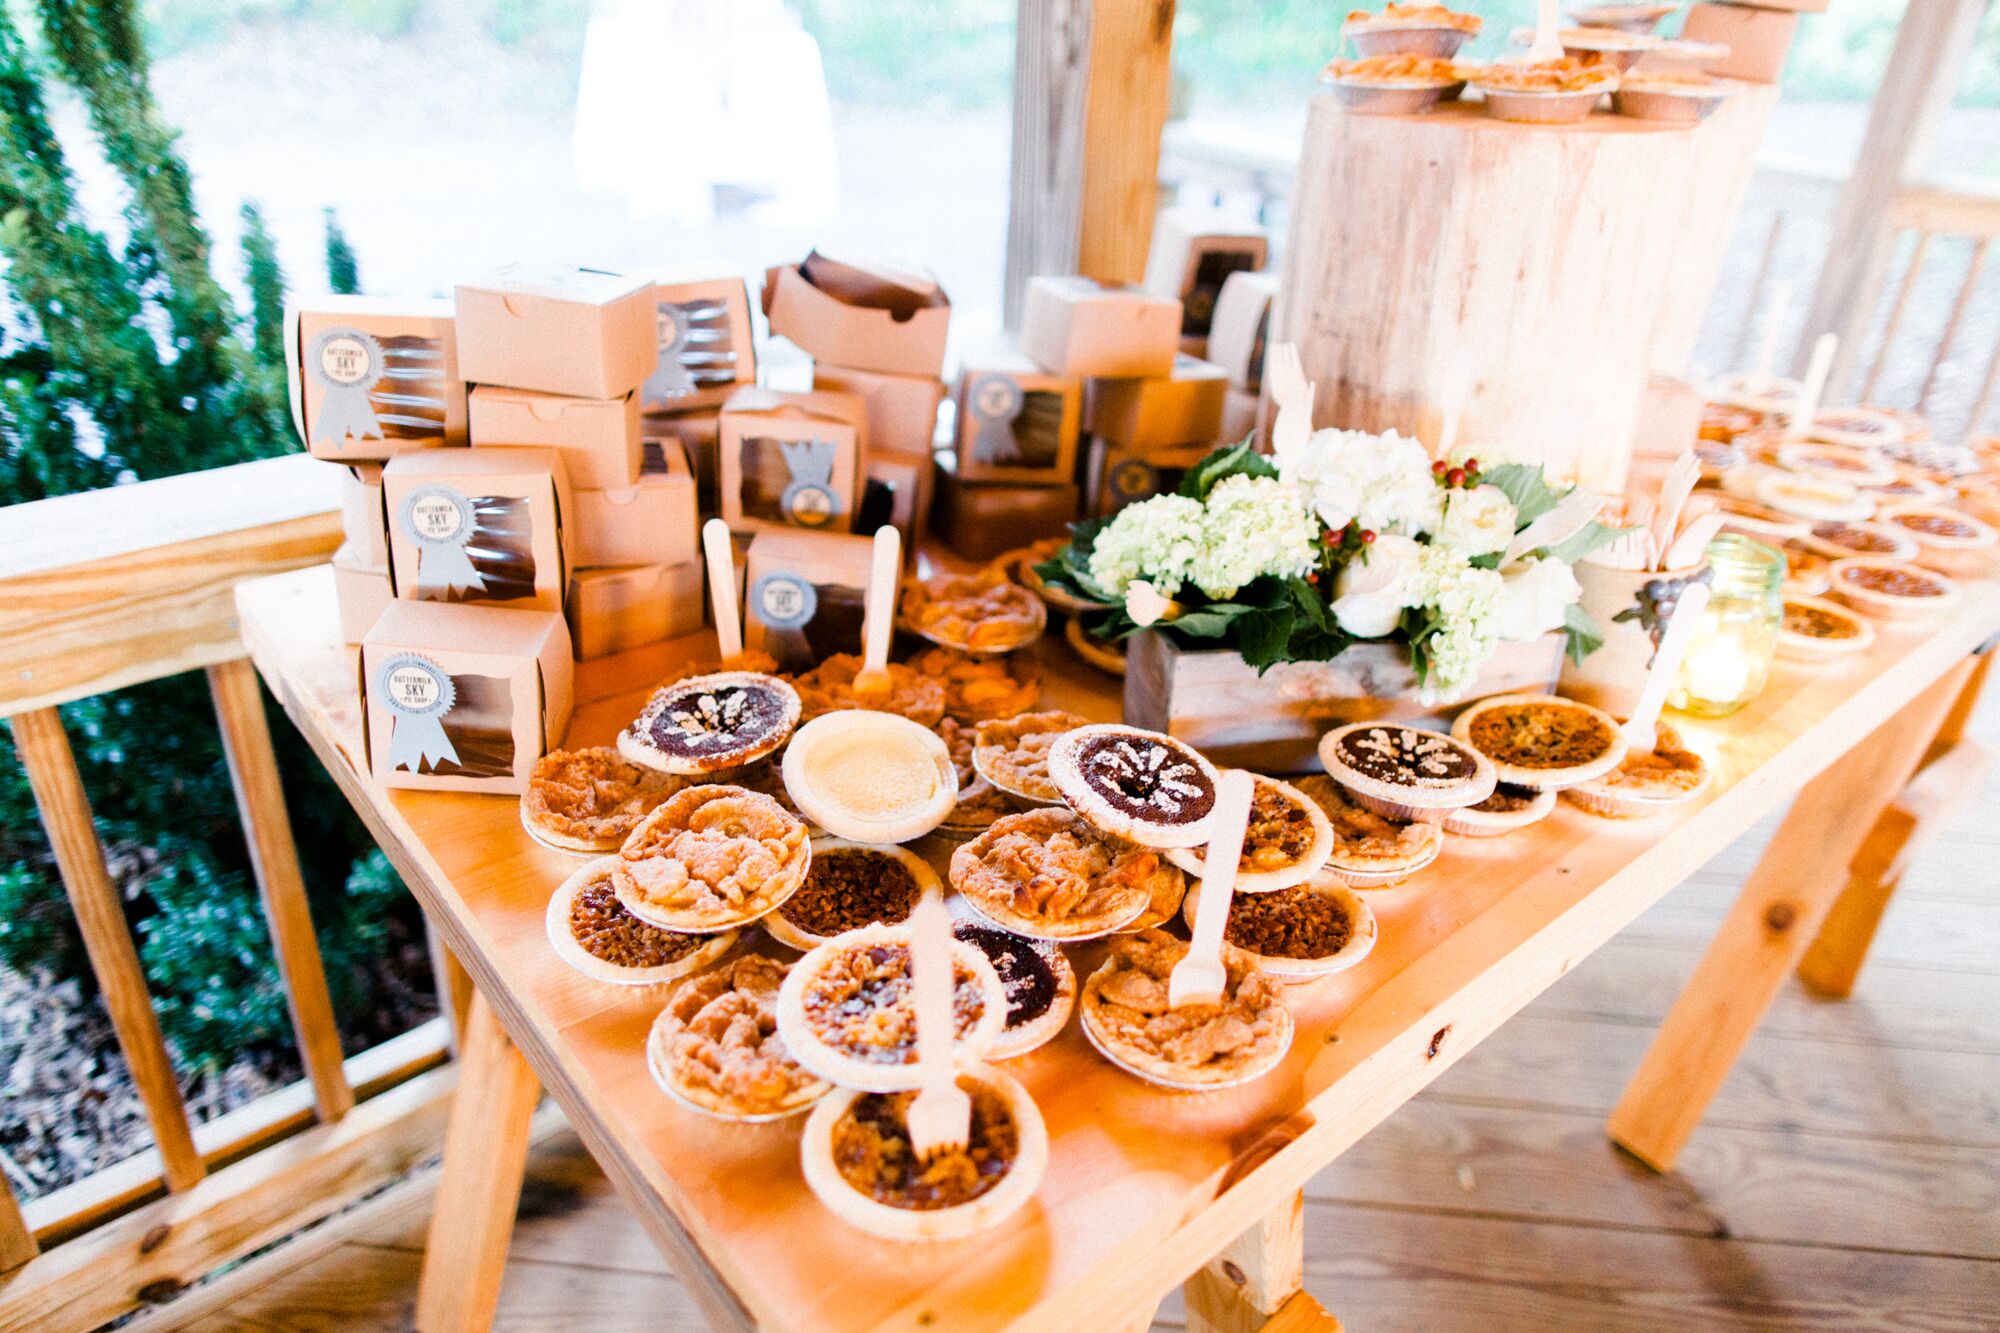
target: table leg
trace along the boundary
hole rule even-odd
[[[1657,1170],[1669,1170],[1785,978],[1800,959],[1870,831],[1909,780],[1974,666],[1969,657],[1863,740],[1802,791],[1666,1019],[1606,1126],[1612,1139]]]
[[[495,1313],[526,1162],[532,1117],[541,1091],[534,1073],[501,1028],[483,996],[473,992],[459,1055],[459,1077],[445,1138],[443,1164],[428,1235],[414,1323],[422,1333],[479,1333],[489,1327]]]
[[[1183,1285],[1187,1333],[1337,1333],[1341,1325],[1302,1289],[1304,1256],[1303,1195],[1299,1193],[1240,1236]]]

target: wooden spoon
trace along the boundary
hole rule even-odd
[[[939,894],[925,893],[910,917],[912,980],[916,1013],[916,1034],[920,1082],[918,1094],[907,1107],[906,1124],[914,1153],[921,1161],[941,1150],[965,1147],[969,1139],[970,1098],[958,1084],[953,1049],[955,1037],[953,1014],[954,967],[950,918]]]
[[[1695,517],[1685,525],[1663,557],[1660,567],[1663,571],[1682,569],[1699,564],[1707,547],[1720,531],[1728,515],[1712,509]]]
[[[1559,0],[1539,0],[1535,35],[1526,57],[1528,63],[1541,63],[1562,59],[1565,53],[1558,35],[1559,29]]]
[[[720,656],[725,661],[739,657],[743,650],[741,619],[735,577],[732,541],[727,524],[720,518],[710,518],[703,527],[702,536]]]
[[[1169,998],[1171,1007],[1220,1003],[1227,988],[1227,973],[1221,951],[1255,784],[1250,772],[1230,769],[1221,776],[1210,826],[1210,838],[1204,853],[1196,920],[1190,947],[1170,975]]]
[[[1787,442],[1805,438],[1815,419],[1825,390],[1839,341],[1838,334],[1829,332],[1821,335],[1814,344],[1799,396],[1785,425],[1783,437]]]
[[[1675,540],[1682,510],[1700,477],[1700,462],[1693,450],[1686,450],[1675,458],[1662,482],[1657,508],[1651,527],[1654,544],[1665,568],[1664,556]]]
[[[1655,749],[1657,719],[1689,646],[1695,629],[1710,598],[1710,589],[1705,583],[1689,583],[1681,591],[1631,715],[1621,726],[1630,752],[1649,753]]]
[[[864,660],[852,683],[856,695],[886,694],[892,685],[887,663],[897,604],[901,561],[900,532],[886,523],[875,532],[869,583],[865,596],[864,641]]]

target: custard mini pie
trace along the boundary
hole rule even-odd
[[[675,794],[642,821],[620,849],[613,881],[619,900],[635,917],[664,929],[698,933],[727,930],[765,915],[797,890],[808,873],[811,855],[806,826],[769,796],[728,784],[689,787]]]
[[[1208,840],[1208,824],[1214,809],[1219,774],[1211,763],[1191,747],[1167,735],[1122,725],[1092,724],[1064,733],[1050,750],[1049,772],[1059,793],[1069,805],[1097,828],[1147,846],[1166,848],[1199,846]]]
[[[1005,928],[1036,939],[1081,940],[1108,934],[1137,919],[1155,900],[1182,883],[1182,871],[1164,861],[1157,852],[1102,832],[1068,809],[1048,808],[1007,816],[952,854],[949,877],[951,884],[980,915]]]
[[[1494,765],[1471,746],[1442,733],[1391,723],[1363,722],[1337,728],[1320,739],[1319,754],[1328,774],[1341,783],[1361,805],[1392,818],[1436,821],[1448,810],[1476,804],[1490,795],[1498,779]]]
[[[607,855],[587,863],[566,879],[551,897],[544,919],[552,948],[563,962],[592,979],[623,985],[651,985],[673,980],[709,965],[728,951],[739,937],[734,930],[711,934],[689,934],[661,929],[635,918],[619,901],[613,880],[621,859]]]
[[[1068,712],[1047,711],[980,723],[974,734],[972,761],[975,772],[999,790],[1030,804],[1052,805],[1063,799],[1049,772],[1049,753],[1059,735],[1088,724],[1088,719]]]
[[[1595,777],[1615,767],[1622,760],[1626,746],[1620,727],[1608,714],[1588,705],[1553,695],[1502,695],[1476,702],[1457,716],[1451,735],[1475,748],[1493,764],[1498,781],[1532,789],[1559,788]]]
[[[677,778],[630,762],[609,746],[550,752],[535,764],[521,802],[522,823],[531,836],[546,846],[572,853],[614,852],[640,820],[680,786]]]
[[[959,796],[957,773],[945,742],[933,731],[895,714],[851,709],[814,718],[795,733],[781,763],[785,786],[803,814],[832,834],[864,843],[900,843],[915,839],[937,827],[954,808]]]
[[[1701,792],[1708,779],[1708,768],[1701,755],[1686,748],[1677,730],[1667,722],[1657,722],[1655,748],[1648,752],[1629,751],[1619,767],[1602,776],[1563,790],[1562,797],[1593,813],[1617,819],[1648,816],[1690,801]]]
[[[638,717],[618,738],[618,751],[632,762],[667,773],[701,777],[740,767],[772,753],[785,743],[801,714],[801,700],[791,686],[777,677],[750,672],[728,672],[692,677],[657,690]]]
[[[1293,1037],[1293,1021],[1281,1000],[1276,979],[1237,956],[1225,956],[1227,983],[1219,1003],[1173,1006],[1169,999],[1169,976],[1190,947],[1159,929],[1113,940],[1106,960],[1085,982],[1079,1006],[1084,1032],[1095,1048],[1115,1064],[1156,1084],[1182,1090],[1206,1090],[1241,1084],[1269,1072],[1283,1057]]]
[[[1313,877],[1325,863],[1334,846],[1334,829],[1322,807],[1296,788],[1276,779],[1254,774],[1254,790],[1235,883],[1236,892],[1255,894],[1289,888]],[[1205,873],[1205,848],[1168,850],[1167,858],[1189,875],[1199,878]]]
[[[1355,888],[1384,888],[1398,884],[1436,859],[1443,847],[1443,833],[1436,822],[1394,820],[1357,803],[1339,784],[1321,773],[1300,778],[1295,787],[1320,807],[1329,821],[1334,834],[1333,846],[1325,863],[1326,875]]]
[[[906,921],[924,893],[943,893],[940,877],[923,859],[900,847],[864,844],[831,837],[813,839],[811,864],[804,886],[761,921],[767,933],[783,944],[805,952],[831,938],[869,924],[899,924]]]
[[[762,1122],[796,1114],[826,1095],[830,1086],[793,1059],[777,1029],[777,1002],[787,969],[771,959],[751,954],[685,981],[674,990],[648,1036],[648,1067],[662,1091],[692,1109],[728,1120]]]
[[[1786,597],[1783,603],[1783,616],[1778,635],[1778,652],[1785,657],[1800,660],[1820,660],[1866,650],[1874,641],[1874,628],[1852,611],[1825,599]]]

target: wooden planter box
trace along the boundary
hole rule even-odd
[[[1563,661],[1564,637],[1555,633],[1530,642],[1502,643],[1473,687],[1448,706],[1428,707],[1419,702],[1417,682],[1405,649],[1391,644],[1359,643],[1329,662],[1278,664],[1260,676],[1233,650],[1184,651],[1158,631],[1143,631],[1128,640],[1123,710],[1127,723],[1168,733],[1191,744],[1219,762],[1273,774],[1318,770],[1316,750],[1319,737],[1339,724],[1378,719],[1415,723],[1439,723],[1474,699],[1509,692],[1544,692],[1554,688]]]

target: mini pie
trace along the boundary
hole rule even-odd
[[[940,832],[959,837],[972,836],[984,831],[997,819],[1017,810],[1016,803],[977,774],[973,766],[974,728],[947,717],[938,724],[938,734],[945,742],[960,780],[958,801],[939,826]]]
[[[1085,1033],[1095,1047],[1114,1063],[1152,1082],[1179,1089],[1200,1090],[1241,1084],[1268,1072],[1279,1063],[1292,1041],[1293,1024],[1274,977],[1245,963],[1241,956],[1225,956],[1227,983],[1220,1003],[1171,1007],[1168,982],[1173,968],[1187,952],[1188,945],[1157,929],[1113,941],[1105,961],[1085,982],[1079,1006]]]
[[[1818,412],[1807,432],[1812,439],[1830,444],[1854,447],[1879,444],[1894,444],[1902,441],[1905,434],[1904,426],[1894,415],[1867,406]]]
[[[1066,613],[1093,608],[1100,604],[1048,583],[1035,571],[1035,566],[1054,558],[1070,544],[1070,537],[1061,536],[1044,539],[1002,554],[991,562],[1014,580],[1038,595],[1051,609]]]
[[[1628,752],[1620,767],[1598,778],[1564,789],[1562,797],[1591,812],[1616,819],[1654,814],[1693,799],[1708,781],[1708,767],[1700,755],[1685,748],[1677,730],[1667,722],[1656,723],[1656,744],[1651,752]]]
[[[1402,86],[1447,86],[1464,82],[1464,77],[1451,60],[1412,53],[1378,54],[1360,59],[1335,59],[1323,69],[1322,77],[1345,83]]]
[[[1060,948],[1051,942],[1032,940],[975,920],[958,920],[953,927],[954,937],[979,949],[993,966],[1000,979],[1007,998],[1007,1020],[1002,1034],[986,1057],[998,1061],[1024,1054],[1046,1043],[1064,1027],[1074,1007],[1077,987],[1074,972]]]
[[[1325,864],[1326,874],[1354,888],[1378,888],[1396,885],[1436,859],[1443,847],[1443,832],[1438,824],[1426,821],[1408,822],[1390,819],[1356,802],[1337,782],[1321,773],[1300,778],[1295,786],[1324,811],[1334,832],[1334,844]]]
[[[1767,415],[1759,409],[1729,402],[1709,402],[1703,406],[1699,430],[1699,438],[1725,444],[1730,442],[1739,434],[1762,427]]]
[[[1360,10],[1350,11],[1343,25],[1343,35],[1358,32],[1415,28],[1447,28],[1471,34],[1477,34],[1484,23],[1479,15],[1457,12],[1438,4],[1400,4],[1390,0],[1378,14]]]
[[[910,968],[910,934],[906,926],[870,925],[837,937],[807,953],[787,976],[778,1005],[779,1030],[796,1059],[812,1071],[842,1086],[889,1093],[918,1086],[915,1001]],[[992,1047],[1004,1028],[1008,1005],[1000,979],[984,954],[972,945],[953,941],[956,1053],[964,1060],[976,1060]]]
[[[1720,403],[1754,411],[1766,416],[1789,413],[1803,389],[1801,382],[1788,377],[1762,376],[1747,371],[1720,377],[1706,386],[1709,397]]]
[[[763,956],[749,955],[685,981],[674,990],[649,1035],[646,1054],[655,1079],[666,1092],[694,1109],[732,1120],[757,1121],[776,1119],[802,1110],[828,1093],[829,1085],[794,1061],[778,1031],[777,1005],[787,968]]]
[[[1817,596],[1826,592],[1830,585],[1831,559],[1797,541],[1789,541],[1782,544],[1780,551],[1786,562],[1786,572],[1780,588],[1787,596]]]
[[[1028,655],[974,655],[943,647],[932,647],[910,659],[909,665],[921,675],[942,680],[946,691],[945,717],[973,723],[1014,716],[1033,708],[1040,696],[1039,669]]]
[[[1806,542],[1830,559],[1858,556],[1872,556],[1906,561],[1916,557],[1918,547],[1913,536],[1875,521],[1824,521],[1813,525]]]
[[[1389,723],[1365,722],[1337,728],[1320,739],[1319,754],[1328,774],[1347,788],[1357,802],[1381,814],[1398,819],[1440,819],[1444,811],[1478,803],[1490,795],[1498,778],[1493,764],[1472,747],[1442,733]]]
[[[1905,463],[1895,463],[1895,477],[1887,482],[1869,485],[1865,488],[1888,500],[1911,503],[1922,502],[1938,502],[1946,499],[1949,493],[1945,486],[1923,474],[1922,470]]]
[[[614,852],[639,821],[679,786],[676,777],[628,762],[611,746],[550,752],[535,764],[521,802],[522,821],[528,832],[538,841],[566,852]]]
[[[1933,615],[1951,607],[1957,600],[1957,586],[1948,578],[1910,564],[1874,557],[1857,557],[1834,561],[1831,570],[1832,595],[1862,613],[1894,618],[1905,618]]]
[[[660,929],[631,915],[619,900],[612,880],[621,860],[615,856],[603,856],[584,865],[565,880],[552,895],[545,917],[546,930],[558,958],[593,979],[624,985],[650,985],[672,980],[700,969],[719,959],[738,939],[737,933],[689,934]]]
[[[1874,511],[1874,502],[1851,482],[1826,475],[1805,475],[1765,469],[1752,476],[1750,485],[1755,499],[1785,515],[1815,521],[1840,520],[1853,521],[1870,517]]]
[[[1918,547],[1917,562],[1949,573],[1970,574],[1980,572],[2000,545],[2000,532],[1983,522],[1959,511],[1938,506],[1902,503],[1885,509],[1879,518],[1882,524],[1909,534]]]
[[[800,718],[801,698],[788,683],[776,677],[750,672],[728,672],[692,677],[657,690],[634,722],[618,736],[618,751],[632,762],[668,773],[702,777],[738,767],[770,754],[784,744]]]
[[[950,861],[949,882],[981,916],[1009,930],[1035,939],[1076,940],[1097,937],[1121,928],[1148,910],[1149,905],[1183,882],[1181,871],[1163,860],[1157,852],[1101,832],[1069,809],[1047,808],[1011,815],[998,820],[983,834],[955,850]]]
[[[1619,78],[1615,66],[1565,57],[1554,60],[1532,63],[1494,63],[1481,67],[1471,80],[1480,88],[1504,91],[1547,94],[1558,93],[1607,92],[1618,86]]]
[[[1088,724],[1087,718],[1061,711],[1047,711],[980,723],[974,734],[972,761],[976,773],[1002,792],[1025,801],[1044,805],[1057,803],[1063,798],[1049,774],[1049,753],[1059,735]]]
[[[1776,451],[1780,464],[1796,471],[1827,474],[1858,485],[1877,486],[1896,480],[1892,464],[1872,449],[1859,449],[1807,440],[1782,442]]]
[[[1121,725],[1093,724],[1064,733],[1050,750],[1049,772],[1063,800],[1097,828],[1144,845],[1164,848],[1197,846],[1206,842],[1219,776],[1213,765],[1190,746],[1164,734]]]
[[[1793,659],[1816,660],[1866,650],[1875,639],[1872,627],[1853,612],[1832,602],[1818,598],[1787,598],[1783,601],[1783,617],[1778,634],[1778,652]]]
[[[869,924],[898,924],[906,921],[924,892],[942,893],[942,882],[927,862],[900,847],[862,844],[831,836],[812,840],[812,862],[803,886],[762,921],[766,932],[781,943],[804,952],[834,937]]]
[[[1047,607],[1038,596],[1008,578],[999,565],[990,565],[972,574],[947,574],[906,586],[900,610],[913,632],[942,646],[977,654],[1010,652],[1038,639],[1047,626]]]
[[[937,827],[958,802],[957,773],[945,742],[934,732],[902,716],[868,710],[846,710],[817,717],[797,730],[783,756],[782,772],[787,789],[805,817],[839,837],[873,843],[899,843],[917,838]]]
[[[1505,695],[1477,701],[1458,715],[1451,734],[1485,756],[1494,766],[1498,781],[1532,789],[1559,788],[1595,777],[1617,766],[1627,747],[1617,723],[1599,708],[1551,695]]]
[[[676,793],[639,824],[621,848],[613,880],[620,903],[641,920],[665,929],[701,933],[720,931],[752,921],[770,911],[796,891],[808,873],[811,853],[805,825],[770,797],[741,787],[720,784],[690,787]]]
[[[1500,836],[1544,819],[1555,808],[1557,793],[1552,789],[1535,790],[1504,783],[1497,784],[1492,795],[1480,803],[1447,813],[1442,825],[1445,832],[1461,836],[1480,837]]]
[[[944,715],[947,694],[943,681],[922,675],[907,664],[887,663],[889,683],[885,690],[856,692],[853,683],[864,662],[857,654],[837,654],[825,659],[813,670],[795,678],[794,683],[802,702],[802,716],[808,721],[839,710],[866,709],[898,714],[929,728],[936,725]]]
[[[1064,626],[1064,639],[1071,649],[1087,664],[1110,675],[1123,677],[1126,669],[1126,657],[1123,643],[1108,643],[1089,632],[1081,616],[1072,616]]]
[[[1334,846],[1334,829],[1322,807],[1295,787],[1272,778],[1256,774],[1250,811],[1234,886],[1238,893],[1258,894],[1289,888],[1313,877],[1325,863]],[[1205,874],[1205,847],[1197,849],[1170,849],[1167,858],[1192,877]]]
[[[1346,970],[1362,960],[1372,949],[1378,934],[1374,913],[1353,889],[1329,877],[1323,877],[1271,893],[1232,897],[1224,933],[1225,956],[1236,952],[1245,964],[1285,979],[1304,979]],[[1191,891],[1183,913],[1191,931],[1199,913],[1199,891]]]

